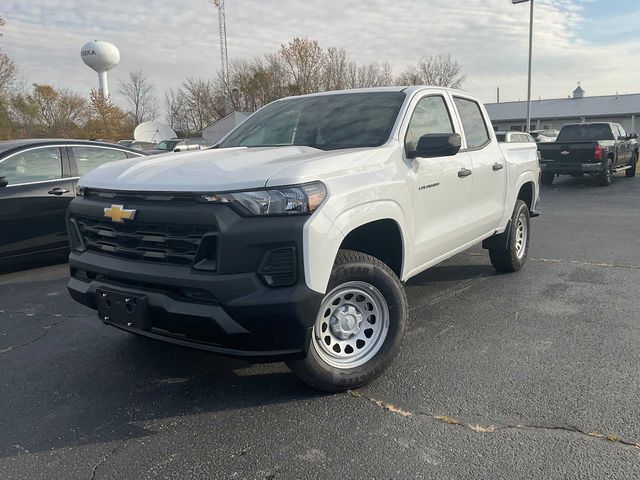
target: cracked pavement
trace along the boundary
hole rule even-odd
[[[255,365],[142,339],[100,324],[94,312],[72,302],[65,293],[66,264],[0,275],[0,479],[17,479],[291,479],[358,478],[395,479],[640,478],[640,347],[640,211],[637,207],[640,179],[615,178],[611,188],[597,188],[590,179],[561,179],[543,190],[542,217],[533,220],[531,259],[521,273],[496,276],[480,247],[461,254],[409,281],[410,324],[402,351],[385,375],[365,388],[343,394],[321,395],[301,385],[283,364]]]

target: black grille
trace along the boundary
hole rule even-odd
[[[74,218],[85,246],[87,250],[124,258],[176,265],[192,265],[204,234],[213,229],[202,226],[136,223],[117,223],[106,220],[86,217]]]
[[[267,285],[274,287],[286,286],[295,284],[297,279],[296,270],[296,251],[294,247],[288,247],[272,250],[268,253],[265,258],[260,269],[260,274]]]

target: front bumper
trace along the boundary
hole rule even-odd
[[[138,207],[136,220],[128,224],[156,222],[173,223],[203,221],[202,213],[206,210],[209,215],[205,220],[217,233],[216,271],[201,271],[191,265],[171,265],[163,262],[141,261],[118,257],[106,252],[83,249],[75,219],[81,216],[99,216],[105,205],[99,200],[80,198],[73,201],[69,211],[69,231],[72,249],[69,259],[71,278],[68,284],[69,293],[75,300],[97,310],[97,291],[104,289],[145,297],[148,305],[151,328],[136,329],[119,322],[102,321],[124,330],[177,344],[257,361],[264,361],[300,358],[306,355],[312,327],[323,295],[308,288],[304,282],[302,255],[302,228],[306,219],[302,217],[262,219],[240,217],[225,206],[196,205],[188,212],[167,203],[157,210],[148,204],[128,202],[127,208]],[[294,249],[296,274],[294,283],[273,288],[260,272],[269,253],[284,247]],[[194,215],[194,211],[200,210],[201,215]]]
[[[554,173],[560,175],[567,174],[567,175],[583,173],[600,173],[603,169],[603,165],[601,162],[593,163],[565,163],[547,162],[541,161],[540,166],[543,173]]]

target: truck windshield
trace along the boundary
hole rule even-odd
[[[614,140],[614,139],[611,127],[607,124],[587,124],[577,125],[567,125],[562,128],[555,142],[575,142],[586,141],[609,140]]]
[[[157,144],[155,148],[156,150],[160,150],[173,151],[175,148],[178,142],[176,141],[162,141]]]
[[[334,94],[295,98],[274,102],[250,117],[220,143],[220,148],[245,146],[250,147],[283,146],[300,145],[326,150],[379,146],[385,143],[388,139],[405,97],[404,92],[364,92],[362,93]]]

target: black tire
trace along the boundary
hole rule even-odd
[[[517,200],[512,216],[507,249],[489,249],[490,260],[493,266],[498,272],[511,273],[518,271],[523,266],[526,261],[529,249],[530,227],[530,216],[528,206],[521,200]],[[519,230],[519,219],[525,224],[524,232]],[[525,244],[519,247],[521,239]]]
[[[543,172],[541,178],[541,184],[544,185],[552,185],[553,182],[555,177],[555,174],[551,172]]]
[[[626,177],[629,178],[635,177],[637,168],[638,157],[638,153],[634,152],[632,155],[631,166],[631,168],[626,170],[625,173]]]
[[[604,169],[600,175],[598,177],[598,184],[601,186],[608,186],[611,184],[612,172],[612,164],[611,159],[607,159],[607,162]]]
[[[322,305],[311,338],[307,358],[286,362],[290,369],[304,382],[314,388],[325,391],[334,392],[357,388],[370,382],[386,370],[398,352],[408,320],[408,303],[404,289],[399,279],[387,265],[373,257],[356,251],[340,250],[337,256],[323,303],[327,302],[344,285],[350,285],[354,282],[371,286],[382,296],[388,308],[388,329],[384,337],[380,336],[378,350],[363,364],[350,368],[333,366],[326,361],[327,353],[322,353],[322,338],[332,327],[328,324],[334,320],[334,314],[342,307],[337,307],[323,325],[328,314],[319,315],[327,307]],[[362,325],[370,320],[363,320]]]

